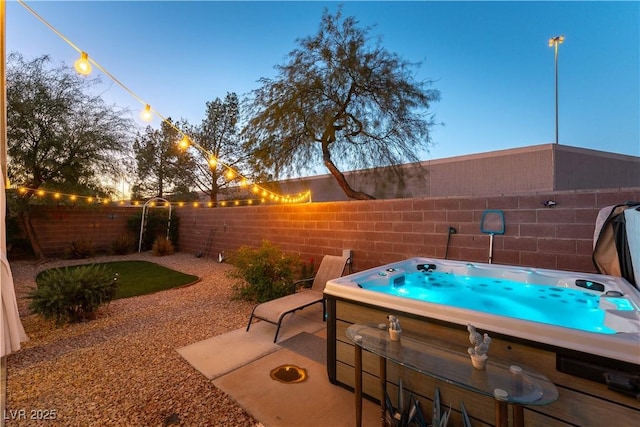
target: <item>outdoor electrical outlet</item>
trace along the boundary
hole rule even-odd
[[[350,249],[343,249],[343,254],[342,256],[349,259],[349,261],[347,262],[351,263],[352,261],[353,251]]]

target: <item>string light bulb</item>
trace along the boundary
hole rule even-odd
[[[225,174],[226,178],[229,180],[231,180],[235,178],[235,174],[233,170],[229,168]]]
[[[91,63],[89,62],[87,53],[83,51],[82,53],[81,51],[81,57],[75,61],[74,66],[75,70],[80,74],[83,75],[87,75],[91,73],[92,69]]]
[[[191,144],[189,139],[185,134],[179,142],[179,145],[180,149],[186,150]]]
[[[153,117],[150,105],[146,104],[144,108],[140,114],[140,118],[144,121],[147,122],[151,122],[151,121]]]
[[[211,168],[215,168],[217,166],[218,162],[218,161],[215,156],[211,156],[209,159],[209,164]]]

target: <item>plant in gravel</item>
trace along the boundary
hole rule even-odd
[[[111,253],[114,255],[126,255],[132,253],[135,249],[136,242],[135,238],[127,234],[121,235],[112,242],[111,249]]]
[[[314,259],[310,257],[308,261],[302,261],[301,270],[301,278],[304,279],[313,277],[315,271],[314,260]]]
[[[68,246],[65,248],[64,255],[64,259],[78,259],[91,258],[95,253],[94,243],[90,240],[85,238],[81,238],[70,242]]]
[[[159,256],[172,255],[175,251],[174,247],[170,240],[164,237],[158,237],[154,242],[152,248],[152,252],[155,256]]]
[[[55,318],[57,325],[67,322],[71,323],[90,319],[95,317],[95,313],[100,306],[109,302],[115,297],[118,287],[117,276],[105,266],[91,265],[70,268],[66,267],[47,270],[37,278],[37,287],[27,296],[31,301],[28,308],[34,313],[39,314],[48,319]]]
[[[302,261],[297,255],[287,254],[271,242],[264,240],[259,248],[252,247],[244,245],[229,254],[227,258],[229,262],[237,268],[227,272],[228,278],[235,279],[234,288],[234,298],[258,302],[265,302],[294,292],[292,283],[301,277]]]

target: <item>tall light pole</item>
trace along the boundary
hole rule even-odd
[[[549,39],[549,47],[554,47],[555,71],[555,143],[558,144],[558,96],[558,46],[564,42],[565,36],[561,35]]]

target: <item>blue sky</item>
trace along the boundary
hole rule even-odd
[[[416,79],[433,79],[433,87],[441,92],[441,101],[431,107],[440,126],[434,128],[432,136],[435,146],[421,157],[426,160],[554,142],[555,138],[554,51],[548,45],[548,38],[562,34],[567,38],[559,49],[559,144],[640,156],[640,2],[522,2],[445,1],[441,2],[362,2],[344,1],[344,14],[356,16],[362,26],[374,26],[370,34],[383,36],[383,46],[407,60],[423,63],[416,73]],[[274,65],[284,63],[287,53],[297,46],[296,39],[316,33],[324,7],[335,13],[338,2],[150,1],[133,2],[27,1],[29,6],[163,116],[198,123],[204,118],[205,103],[232,91],[241,96],[258,87],[258,78],[275,76]],[[74,50],[17,2],[7,1],[6,39],[8,52],[19,51],[29,59],[49,53],[55,63],[73,64],[78,55]],[[105,76],[103,96],[107,102],[131,108],[136,119],[142,105]]]

